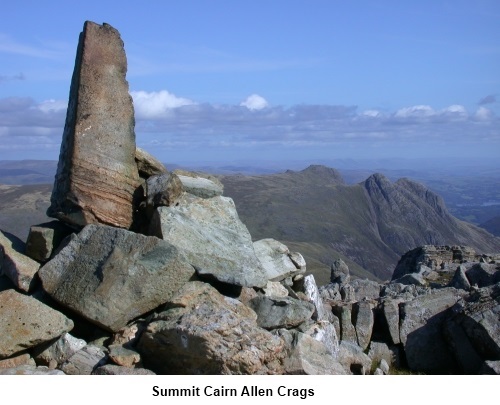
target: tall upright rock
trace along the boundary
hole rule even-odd
[[[139,177],[135,157],[134,109],[126,79],[127,63],[123,44],[119,32],[108,24],[99,25],[87,20],[80,36],[72,80],[68,107],[59,160],[51,202],[47,215],[77,226],[95,223],[100,223],[129,229],[133,219],[133,205],[134,195],[139,185]]]

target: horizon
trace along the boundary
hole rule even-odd
[[[78,38],[85,20],[110,24],[121,33],[128,59],[127,78],[135,109],[137,145],[163,161],[183,165],[200,162],[223,165],[236,165],[251,161],[282,167],[290,162],[322,163],[352,159],[356,161],[395,159],[417,160],[437,165],[459,159],[498,163],[500,140],[500,49],[496,40],[500,33],[500,3],[485,0],[442,3],[425,1],[414,4],[387,1],[376,3],[363,1],[355,5],[318,1],[311,7],[309,3],[277,1],[235,5],[227,1],[210,2],[188,1],[182,4],[155,4],[143,9],[113,1],[70,5],[61,1],[24,7],[18,4],[5,5],[4,23],[0,31],[0,160],[58,159]]]

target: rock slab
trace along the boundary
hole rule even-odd
[[[119,32],[108,24],[99,25],[87,20],[80,36],[71,86],[69,101],[58,166],[49,209],[47,215],[61,220],[71,225],[82,226],[93,223],[106,224],[129,229],[133,221],[133,206],[134,196],[139,185],[139,176],[135,158],[136,151],[134,125],[134,110],[126,79],[127,63],[123,44]]]
[[[266,287],[268,279],[264,270],[254,251],[250,233],[244,224],[239,219],[233,200],[227,197],[218,196],[209,199],[197,198],[184,205],[169,207],[158,207],[153,216],[150,232],[175,246],[186,255],[187,259],[195,268],[198,275],[216,279],[222,282],[245,287]]]
[[[116,331],[125,326],[127,322],[151,310],[164,303],[194,275],[194,269],[173,245],[154,237],[149,237],[121,229],[102,225],[88,225],[64,248],[50,261],[41,268],[39,273],[44,289],[56,300],[99,326],[112,331]]]

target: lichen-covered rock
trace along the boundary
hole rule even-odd
[[[194,270],[181,253],[172,245],[155,237],[141,235],[125,230],[102,225],[88,225],[65,247],[53,259],[43,266],[39,273],[44,288],[55,300],[71,309],[97,325],[112,331],[117,331],[122,328],[131,320],[150,311],[165,302],[194,275]]]
[[[201,277],[211,278],[226,283],[246,287],[265,287],[268,279],[260,261],[256,257],[250,233],[244,224],[239,219],[233,200],[229,198],[220,196],[208,199],[196,198],[188,203],[177,206],[157,208],[153,216],[151,227],[151,234],[161,238],[178,248],[195,268],[197,273]]]
[[[315,310],[314,304],[308,302],[295,299],[291,297],[276,297],[260,296],[253,299],[249,302],[249,306],[257,313],[257,324],[261,327],[267,329],[292,328],[297,326],[311,318]]]
[[[0,292],[0,359],[4,359],[24,350],[31,348],[54,339],[73,328],[73,322],[61,313],[51,308],[39,301],[29,296],[24,295],[12,290]]]
[[[281,363],[285,355],[284,341],[256,325],[256,313],[237,300],[223,296],[208,284],[200,282],[190,282],[168,303],[171,308],[160,313],[149,325],[141,337],[137,348],[141,354],[146,367],[160,374],[282,374],[283,370]]]
[[[136,150],[134,126],[134,110],[126,79],[127,63],[122,41],[119,32],[108,24],[99,25],[87,20],[80,36],[71,86],[69,101],[58,166],[49,209],[47,215],[77,226],[98,223],[111,225],[128,229],[133,221],[135,193],[140,184],[138,171],[135,159]]]
[[[305,268],[297,267],[293,260],[291,258],[291,254],[287,246],[274,239],[263,239],[253,243],[255,253],[260,261],[267,275],[267,278],[272,281],[280,281],[288,277],[303,273],[305,272]]]

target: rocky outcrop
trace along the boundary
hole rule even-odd
[[[119,32],[108,24],[100,25],[87,21],[80,37],[71,87],[67,114],[57,171],[49,209],[47,215],[76,226],[99,223],[130,229],[133,221],[134,196],[139,185],[139,176],[135,159],[136,151],[134,125],[134,110],[126,79],[127,63],[122,41]]]
[[[260,261],[255,254],[250,234],[244,224],[240,221],[233,202],[230,198],[218,196],[209,199],[197,198],[187,204],[171,207],[159,207],[154,214],[151,227],[151,234],[158,236],[178,248],[195,268],[197,273],[201,277],[216,279],[222,282],[247,287],[265,287],[268,279]]]
[[[456,268],[460,263],[479,260],[474,249],[466,246],[442,246],[426,245],[414,249],[404,254],[399,261],[393,273],[392,280],[398,279],[408,274],[415,273],[422,273],[426,271],[434,271],[451,266]]]
[[[133,319],[151,310],[164,303],[185,283],[193,276],[194,270],[179,251],[172,245],[157,238],[145,236],[121,229],[102,225],[88,225],[57,255],[40,269],[39,274],[45,290],[56,300],[99,326],[112,331],[117,331]]]

